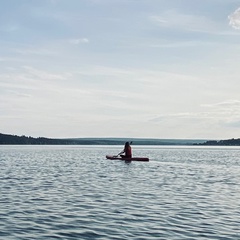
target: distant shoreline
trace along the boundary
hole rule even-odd
[[[155,139],[133,138],[77,138],[59,139],[55,139],[42,137],[34,138],[30,136],[20,136],[0,133],[0,145],[123,145],[127,141],[132,141],[134,145],[191,145],[204,143],[207,140],[191,140],[185,139],[187,140],[181,139]]]
[[[213,140],[183,139],[155,139],[133,138],[79,138],[59,139],[55,139],[42,137],[34,138],[30,136],[20,136],[0,133],[0,145],[123,145],[127,141],[132,141],[134,145],[182,145],[188,146],[192,145],[197,146],[240,146],[240,139],[217,140]]]

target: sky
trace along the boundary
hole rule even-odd
[[[38,137],[64,138],[73,137],[110,137],[176,139],[219,139],[240,138],[240,1],[235,0],[82,0],[9,0],[0,2],[0,133]]]

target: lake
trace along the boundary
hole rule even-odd
[[[113,161],[104,159],[106,154],[115,155],[121,151],[123,146],[2,146],[0,148],[0,238],[5,240],[50,239],[102,239],[160,240],[158,239],[177,240],[195,239],[202,240],[210,239],[235,240],[240,240],[240,147],[162,146],[132,146],[134,156],[149,157],[151,162],[135,162]]]

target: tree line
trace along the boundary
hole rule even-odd
[[[13,135],[5,134],[0,133],[0,145],[120,145],[124,144],[124,141],[122,140],[101,139],[56,139],[41,137],[36,138],[29,136],[22,135],[22,136]]]
[[[112,139],[100,138],[86,139],[82,138],[68,139],[56,139],[41,137],[36,138],[29,136],[24,135],[20,136],[0,133],[0,145],[123,145],[125,141],[124,139]],[[221,146],[240,146],[240,138],[236,139],[232,138],[227,140],[211,140],[205,141],[195,140],[181,140],[147,139],[133,139],[133,144],[136,145],[190,145]]]
[[[197,144],[198,145],[216,146],[240,146],[240,138],[236,139],[232,138],[233,139],[222,140],[216,141],[218,140],[210,140],[203,143]]]

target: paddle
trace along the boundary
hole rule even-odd
[[[112,157],[117,157],[122,153],[124,152],[122,150],[121,152],[114,156]]]

